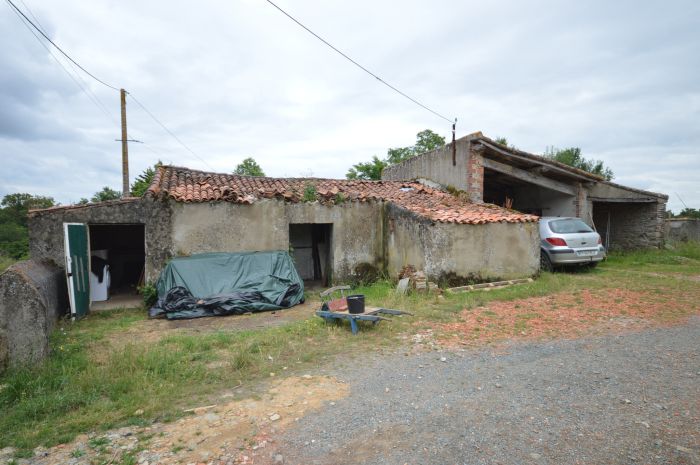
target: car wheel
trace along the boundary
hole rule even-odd
[[[542,251],[541,252],[540,267],[542,271],[553,272],[554,270],[551,260],[546,252]]]

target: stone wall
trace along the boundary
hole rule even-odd
[[[386,235],[387,271],[390,277],[396,278],[401,268],[409,264],[425,271],[430,278],[437,280],[450,273],[460,277],[470,277],[484,280],[517,278],[534,275],[539,271],[540,237],[537,223],[495,223],[479,225],[436,223],[418,216],[392,204],[386,206],[387,211],[385,231]]]
[[[672,218],[665,221],[665,239],[669,242],[677,242],[700,241],[700,219],[690,219]]]
[[[9,366],[27,364],[42,360],[49,354],[49,336],[58,318],[68,310],[65,274],[62,269],[47,261],[28,260],[16,263],[0,274],[0,371]]]
[[[665,210],[665,203],[629,203],[607,202],[593,202],[593,217],[595,225],[603,240],[606,247],[611,250],[646,248],[658,248],[663,244],[664,238],[663,230]],[[605,243],[607,234],[609,234],[609,243]],[[608,217],[611,221],[608,226]]]
[[[225,202],[201,204],[172,204],[173,252],[177,255],[187,255],[205,252],[226,252],[280,250],[289,250],[289,224],[302,224],[315,223],[332,224],[331,254],[332,280],[338,283],[350,279],[358,265],[365,263],[379,269],[383,268],[382,202],[348,202],[338,205],[323,205],[317,202],[292,204],[270,199],[257,202],[251,205],[242,205]]]
[[[63,223],[108,224],[144,224],[146,262],[145,260],[146,281],[154,281],[168,260],[172,257],[171,224],[171,211],[168,203],[144,198],[117,201],[36,211],[30,212],[28,218],[30,254],[32,259],[49,261],[60,267],[64,267],[64,238]]]

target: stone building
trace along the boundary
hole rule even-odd
[[[77,268],[81,260],[70,241],[85,242],[86,262],[93,260],[94,251],[102,251],[112,270],[112,287],[116,290],[142,280],[153,282],[170,257],[207,252],[232,252],[274,250],[290,250],[302,278],[325,284],[345,282],[365,272],[376,272],[395,277],[404,266],[412,265],[434,279],[446,277],[511,278],[534,275],[539,267],[539,234],[535,216],[481,203],[473,203],[458,195],[411,181],[359,181],[316,179],[280,179],[211,173],[168,166],[159,168],[145,197],[78,206],[57,207],[29,212],[30,254],[32,259],[49,261],[65,267],[67,246],[69,259]],[[77,282],[86,278],[76,271],[72,278]]]
[[[426,184],[464,191],[473,202],[512,206],[515,210],[540,216],[575,216],[583,219],[598,231],[608,249],[621,249],[659,247],[664,241],[664,221],[667,196],[609,182],[598,176],[543,157],[501,145],[479,133],[474,133],[442,148],[422,154],[385,169],[382,175],[383,180],[418,180]]]

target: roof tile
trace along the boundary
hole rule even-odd
[[[277,178],[255,177],[210,173],[172,166],[160,166],[148,191],[148,195],[153,197],[168,198],[184,203],[219,201],[225,201],[242,204],[251,204],[262,198],[275,198],[294,203],[302,201],[305,190],[310,183],[314,186],[320,203],[335,204],[336,196],[341,195],[348,201],[356,200],[362,202],[374,200],[390,202],[433,221],[464,224],[481,224],[501,222],[514,223],[537,221],[537,217],[489,204],[476,204],[444,191],[410,181],[384,181],[342,180],[307,178]]]

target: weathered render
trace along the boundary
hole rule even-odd
[[[433,180],[444,186],[449,186],[464,191],[468,190],[468,175],[469,147],[470,139],[466,137],[456,141],[455,159],[453,161],[453,152],[451,144],[410,158],[399,164],[388,166],[382,171],[382,179],[398,181],[417,179]]]
[[[428,276],[438,280],[452,276],[466,277],[476,280],[491,280],[508,279],[537,274],[539,266],[540,238],[537,223],[531,222],[514,224],[500,223],[491,223],[468,228],[453,224],[433,222],[391,205],[387,205],[387,271],[392,276],[396,276],[404,265],[411,264],[425,271]]]
[[[0,371],[10,366],[28,364],[41,360],[49,354],[49,336],[59,316],[65,312],[67,307],[65,282],[63,270],[48,262],[29,260],[16,263],[0,274]]]
[[[664,218],[667,196],[616,184],[584,171],[535,155],[501,145],[479,133],[474,133],[456,141],[455,147],[456,157],[452,157],[452,145],[414,157],[384,170],[382,178],[388,180],[417,180],[464,190],[472,201],[512,206],[516,210],[541,216],[577,216],[596,228],[604,239],[606,247],[616,249],[659,247],[664,242]]]
[[[178,256],[211,251],[234,251],[287,250],[290,245],[289,226],[293,224],[332,224],[332,245],[330,263],[334,278],[349,279],[358,265],[367,263],[379,269],[383,269],[382,202],[348,202],[338,205],[325,205],[318,202],[289,203],[276,199],[265,199],[249,205],[244,205],[226,202],[192,203],[174,203],[172,207],[172,239],[174,254]]]

